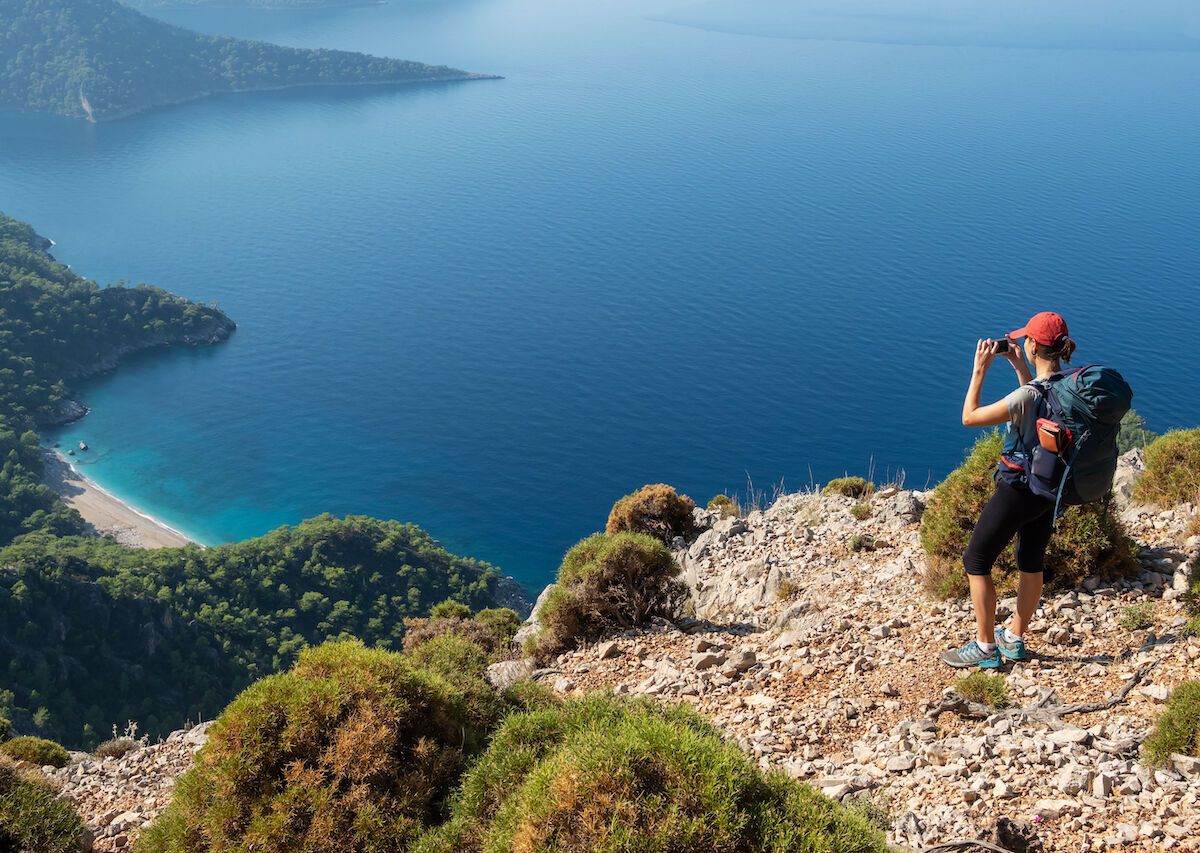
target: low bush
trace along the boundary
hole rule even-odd
[[[33,736],[22,736],[11,739],[0,745],[0,753],[18,761],[25,761],[38,766],[63,767],[70,763],[70,756],[66,749],[56,742]]]
[[[515,683],[505,690],[504,699],[512,707],[523,710],[537,710],[555,706],[561,702],[554,690],[545,684],[528,679],[524,679]]]
[[[35,851],[39,853],[75,853],[81,849],[85,828],[83,822],[68,802],[59,798],[53,788],[33,772],[22,772],[10,760],[0,757],[0,851]]]
[[[1123,454],[1134,448],[1144,448],[1154,441],[1159,436],[1147,428],[1146,421],[1135,410],[1131,409],[1122,418],[1117,444],[1119,453]]]
[[[741,514],[737,503],[728,496],[723,493],[712,498],[707,505],[708,510],[718,512],[721,518],[735,517]]]
[[[1145,470],[1134,486],[1133,499],[1139,502],[1170,506],[1200,498],[1200,429],[1170,431],[1153,442],[1145,448]]]
[[[139,744],[132,738],[123,736],[110,739],[101,743],[95,748],[94,753],[98,758],[112,758],[119,759],[139,748]]]
[[[1134,631],[1148,629],[1153,623],[1152,617],[1153,613],[1152,608],[1146,603],[1131,605],[1123,608],[1119,617],[1119,624],[1127,630]]]
[[[852,516],[859,520],[864,520],[871,516],[872,510],[870,503],[863,501],[854,505],[850,511]]]
[[[830,480],[822,490],[822,494],[833,494],[857,499],[867,497],[875,491],[875,485],[862,477],[843,477]]]
[[[460,602],[450,599],[448,599],[433,606],[430,610],[430,619],[459,619],[463,620],[471,618],[471,610],[469,606]]]
[[[291,853],[302,850],[342,853],[407,849],[428,826],[441,821],[447,796],[500,717],[501,704],[481,678],[483,654],[460,637],[445,636],[421,646],[421,666],[408,655],[367,648],[355,641],[335,642],[304,650],[292,670],[259,680],[235,699],[217,719],[193,769],[179,779],[171,805],[138,839],[138,853],[192,853],[199,850],[254,850],[260,853]]]
[[[1143,756],[1149,766],[1162,766],[1168,761],[1171,754],[1176,753],[1200,757],[1200,681],[1193,680],[1181,684],[1171,692],[1162,715],[1157,722],[1154,730],[1143,744]]]
[[[566,554],[558,572],[556,583],[538,613],[542,628],[531,650],[540,661],[575,646],[583,639],[595,638],[610,630],[624,629],[643,624],[652,616],[675,617],[687,594],[686,587],[676,579],[681,570],[662,541],[644,534],[627,532],[614,534],[596,534],[578,543]]]
[[[861,815],[873,826],[882,832],[886,833],[891,831],[895,822],[893,814],[893,804],[890,796],[878,790],[870,792],[863,792],[852,796],[843,801],[847,808]]]
[[[513,610],[509,608],[489,608],[478,611],[474,617],[474,621],[488,628],[501,642],[506,643],[510,642],[521,626],[522,621],[519,615]]]
[[[994,430],[978,439],[962,465],[936,487],[929,499],[921,521],[920,538],[926,557],[925,587],[930,594],[943,599],[967,595],[967,580],[962,564],[962,558],[977,519],[995,490],[993,475],[1002,446],[1001,434]],[[1096,576],[1108,579],[1133,576],[1140,572],[1136,544],[1129,538],[1117,512],[1105,511],[1101,505],[1071,506],[1059,520],[1047,553],[1046,580],[1064,586],[1078,585],[1085,577]],[[1015,590],[1017,572],[1011,544],[997,560],[994,573],[1001,592],[1006,594]]]
[[[723,741],[718,731],[689,710],[597,696],[509,717],[466,777],[452,807],[452,819],[413,848],[420,853],[464,853],[470,851],[556,851],[563,853],[635,851],[703,851],[707,853],[738,853],[742,851],[825,851],[829,853],[865,853],[885,850],[884,837],[865,817],[780,774],[763,775],[739,749]]]
[[[971,702],[987,705],[994,708],[998,709],[1008,706],[1007,684],[1003,676],[990,674],[980,671],[976,671],[955,681],[954,690],[961,696]]]
[[[10,720],[4,717],[0,717],[0,745],[10,739],[12,735],[12,728]]]
[[[448,617],[428,618],[408,618],[404,620],[406,631],[403,641],[404,650],[411,651],[431,640],[444,635],[453,635],[461,637],[480,647],[490,659],[507,658],[511,641],[520,625],[520,619],[514,611],[506,608],[494,608],[480,611],[474,618]]]
[[[669,546],[677,535],[689,540],[696,532],[694,516],[695,504],[689,497],[677,494],[674,488],[665,484],[645,485],[635,492],[620,499],[612,508],[607,523],[606,532],[610,534],[629,532],[644,534],[656,538]]]

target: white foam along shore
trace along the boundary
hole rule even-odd
[[[44,481],[59,494],[67,505],[77,510],[87,523],[99,534],[108,536],[127,546],[145,548],[179,547],[195,542],[191,538],[110,493],[80,473],[67,457],[57,451],[46,450]]]

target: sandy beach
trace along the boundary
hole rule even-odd
[[[46,451],[44,481],[61,496],[66,504],[77,510],[97,534],[106,536],[130,547],[149,548],[178,547],[191,543],[191,539],[142,513],[105,491],[73,469],[63,455],[55,451]]]

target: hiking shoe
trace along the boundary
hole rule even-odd
[[[1005,628],[1001,626],[997,626],[995,630],[995,636],[999,651],[1002,657],[1010,661],[1021,661],[1025,659],[1026,655],[1025,645],[1022,639],[1012,643],[1007,642],[1005,638],[1006,633]]]
[[[941,656],[941,661],[949,666],[957,668],[967,668],[975,666],[986,669],[992,669],[1001,667],[1002,661],[999,649],[987,652],[982,649],[976,640],[972,640],[962,648],[945,652]]]

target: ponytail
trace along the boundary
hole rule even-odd
[[[1076,343],[1070,337],[1064,336],[1051,347],[1045,347],[1043,354],[1045,357],[1059,360],[1065,364],[1069,364],[1076,348]],[[1039,351],[1043,346],[1039,344]]]

